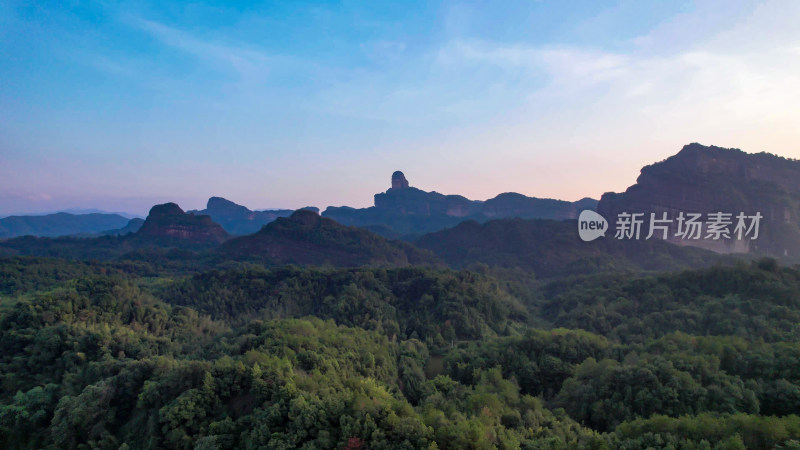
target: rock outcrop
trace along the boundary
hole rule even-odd
[[[409,184],[404,175],[402,171],[396,171],[392,174],[391,185],[391,189],[405,189],[409,187]]]
[[[152,207],[147,218],[139,230],[133,236],[138,240],[150,240],[162,244],[168,244],[194,246],[211,246],[216,245],[228,239],[229,235],[220,225],[216,223],[207,215],[196,215],[185,213],[176,203],[167,203]]]
[[[669,225],[668,240],[676,244],[701,247],[721,253],[760,253],[778,256],[797,256],[800,252],[800,231],[798,224],[800,209],[800,161],[787,159],[767,153],[749,154],[739,150],[694,144],[684,146],[679,153],[663,161],[644,167],[635,184],[622,193],[605,193],[598,204],[598,212],[605,217],[615,226],[619,213],[644,213],[648,229],[650,213],[674,219],[681,213],[700,213],[704,219],[708,214],[717,212],[730,213],[734,216],[731,232],[736,224],[735,216],[742,212],[749,216],[759,213],[763,216],[759,225],[758,239],[706,239],[703,231],[703,239],[687,239],[677,236],[678,224],[674,221]]]

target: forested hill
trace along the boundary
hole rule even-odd
[[[636,277],[599,275],[549,282],[521,302],[520,289],[483,266],[482,273],[429,268],[358,269],[266,268],[250,264],[183,277],[142,275],[142,265],[25,258],[0,259],[3,288],[0,308],[0,440],[5,448],[191,449],[196,448],[437,448],[441,449],[524,448],[796,448],[800,442],[800,346],[797,327],[800,304],[800,271],[767,259],[751,264]]]
[[[493,220],[482,224],[472,221],[463,222],[456,227],[425,235],[415,242],[417,246],[431,251],[453,267],[465,267],[478,263],[507,268],[519,268],[530,271],[542,278],[615,271],[668,270],[702,267],[719,262],[731,261],[734,257],[725,257],[697,248],[682,247],[657,240],[616,240],[611,235],[591,242],[584,242],[579,239],[576,221],[528,220],[518,219]]]
[[[667,274],[633,277],[614,274],[567,278],[549,283],[541,289],[546,299],[540,315],[558,327],[581,328],[625,342],[641,342],[677,331],[695,335],[730,335],[752,340],[763,340],[769,342],[800,341],[800,269],[779,266],[774,259],[763,259],[750,265],[742,264],[732,267],[718,267]]]
[[[404,266],[409,265],[438,264],[439,262],[430,252],[418,249],[407,243],[389,240],[369,231],[360,228],[344,226],[330,219],[320,217],[316,212],[309,210],[298,210],[287,218],[279,218],[264,226],[258,233],[233,239],[220,246],[215,253],[219,260],[249,261],[272,265],[288,264],[349,266],[378,265]]]
[[[528,313],[521,302],[502,288],[497,280],[475,273],[421,268],[306,270],[291,267],[266,270],[253,267],[203,273],[171,286],[161,294],[168,303],[192,307],[213,318],[235,323],[244,323],[258,317],[300,317],[311,315],[351,326],[381,330],[391,338],[431,340],[475,339],[507,333],[526,325]]]

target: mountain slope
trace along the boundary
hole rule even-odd
[[[644,167],[635,184],[622,193],[607,193],[603,195],[597,209],[614,226],[618,213],[644,213],[647,219],[652,212],[658,216],[667,212],[668,218],[675,219],[679,213],[702,213],[704,220],[708,213],[718,212],[729,213],[734,217],[742,211],[747,215],[762,214],[758,239],[681,239],[676,237],[677,223],[673,222],[670,227],[669,240],[678,244],[696,246],[722,253],[763,253],[778,256],[800,257],[800,161],[787,159],[767,153],[749,154],[737,149],[704,146],[694,143],[683,147],[681,151],[663,161]],[[735,219],[731,230],[737,225]]]
[[[592,242],[582,242],[577,234],[577,221],[528,220],[520,219],[499,219],[480,224],[473,221],[464,222],[455,227],[423,236],[415,244],[421,248],[430,250],[453,267],[465,267],[475,263],[483,263],[493,266],[531,270],[541,277],[572,275],[615,270],[635,271],[640,270],[672,270],[681,268],[705,266],[717,261],[719,257],[713,253],[699,249],[679,247],[662,241],[621,241],[611,238],[602,238]]]
[[[270,264],[288,264],[313,265],[332,264],[336,266],[358,266],[372,264],[399,266],[436,263],[436,259],[427,252],[422,251],[409,244],[397,241],[391,241],[366,230],[342,225],[308,210],[298,210],[288,218],[280,218],[262,228],[258,233],[233,239],[220,246],[216,253],[220,258],[247,261],[254,261]]]

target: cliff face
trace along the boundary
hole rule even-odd
[[[446,215],[458,217],[462,217],[480,212],[481,202],[473,201],[461,196],[453,195],[445,195],[435,192],[426,192],[413,187],[392,188],[384,193],[374,195],[375,208],[405,215]]]
[[[208,216],[187,214],[175,202],[154,206],[139,230],[134,237],[140,240],[149,240],[161,243],[181,244],[201,246],[209,246],[218,244],[228,239],[229,235],[225,230]]]
[[[390,190],[374,195],[374,207],[361,209],[342,207],[329,207],[322,215],[344,224],[365,227],[381,227],[391,233],[405,235],[426,233],[454,226],[463,221],[469,219],[481,222],[495,218],[508,218],[512,217],[529,218],[567,219],[576,218],[582,209],[594,209],[597,201],[590,199],[585,199],[575,202],[529,197],[515,193],[505,193],[486,201],[471,200],[459,195],[446,195],[435,192],[427,192],[410,186],[403,173],[398,171],[392,175]]]
[[[757,240],[747,239],[693,240],[676,237],[677,225],[674,221],[670,226],[668,240],[679,245],[691,245],[723,253],[764,253],[779,256],[795,256],[800,254],[800,230],[798,226],[800,199],[800,161],[790,160],[766,153],[748,154],[740,150],[691,144],[686,146],[677,154],[663,161],[643,168],[637,182],[623,193],[606,193],[602,197],[596,210],[615,226],[618,213],[644,213],[647,219],[654,212],[658,218],[666,212],[669,218],[676,219],[679,213],[701,213],[705,219],[707,214],[717,212],[732,213],[734,217],[742,211],[747,215],[762,214],[759,233]],[[642,233],[647,233],[646,223]]]

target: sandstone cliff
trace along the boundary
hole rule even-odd
[[[800,230],[798,226],[800,199],[800,161],[787,159],[766,153],[749,154],[737,149],[704,146],[695,143],[686,146],[677,154],[663,161],[644,167],[635,184],[622,193],[605,193],[598,204],[598,212],[615,225],[619,212],[644,213],[646,218],[653,212],[659,217],[666,212],[669,218],[676,218],[680,212],[706,214],[717,212],[731,213],[735,216],[740,212],[750,215],[762,214],[758,239],[706,239],[692,240],[676,237],[677,223],[670,225],[668,240],[679,245],[691,245],[723,253],[761,253],[779,256],[797,256],[800,252]],[[613,238],[613,229],[609,236]]]
[[[175,202],[154,206],[150,211],[148,216],[137,233],[133,235],[137,240],[148,240],[164,244],[206,246],[216,245],[228,239],[230,235],[207,215],[198,215],[186,214]]]

